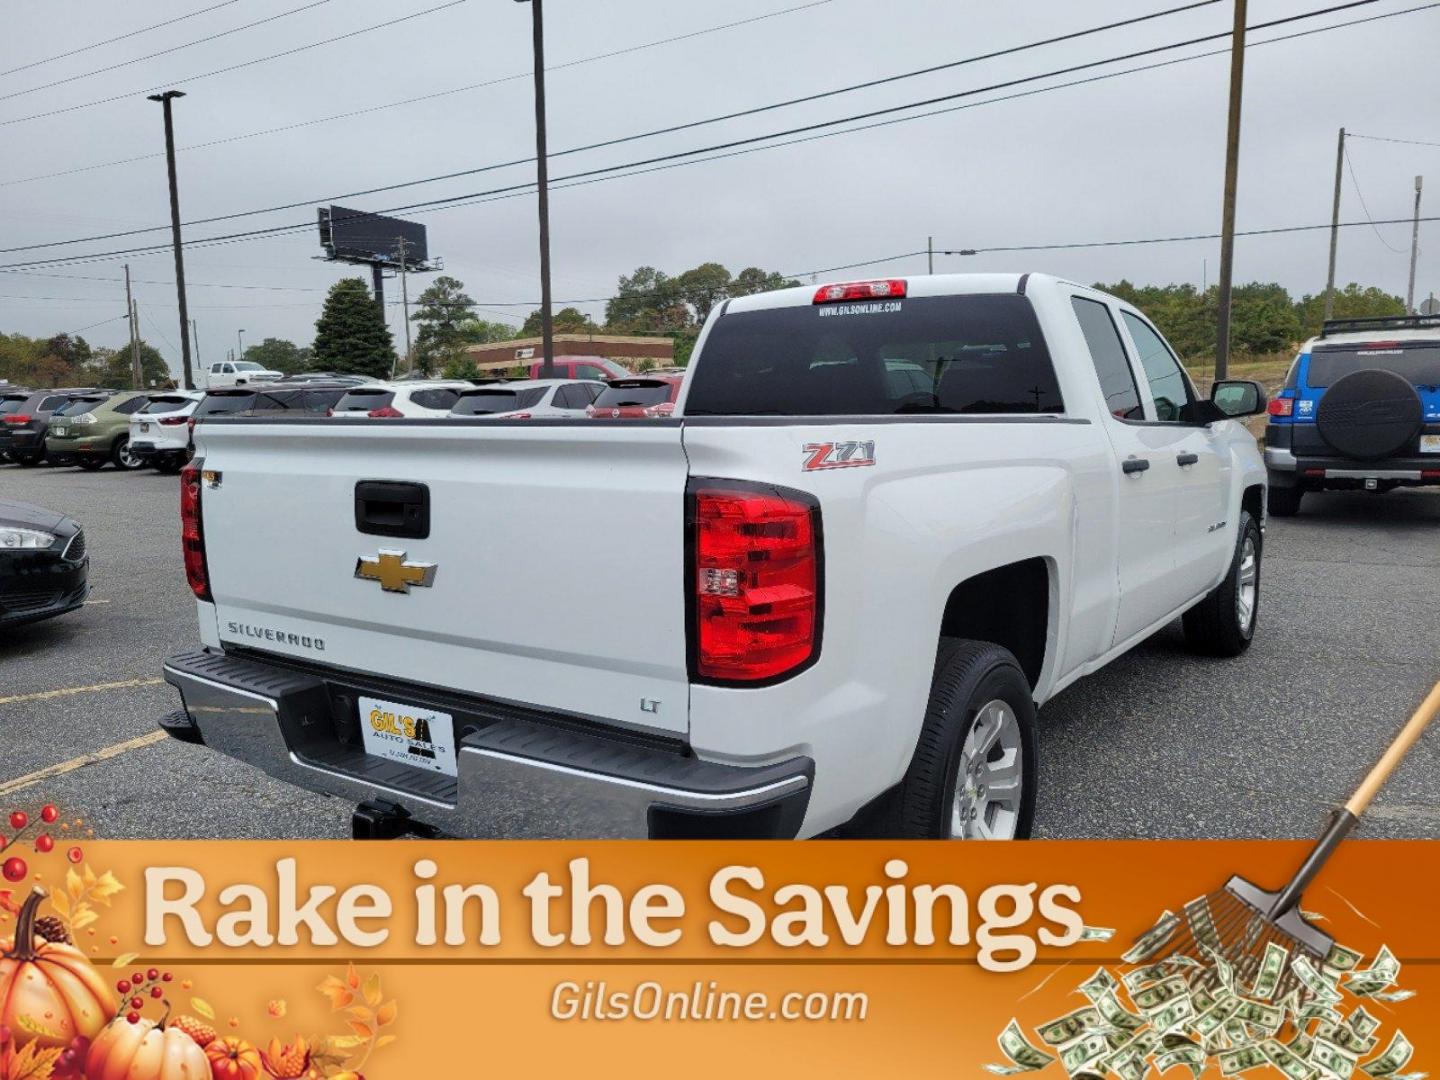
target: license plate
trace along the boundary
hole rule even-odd
[[[411,705],[361,696],[358,700],[360,721],[365,752],[386,760],[453,776],[458,775],[453,715]]]
[[[57,436],[65,436],[67,433],[67,429],[63,427],[57,427],[53,429],[53,434]]]
[[[1420,443],[1420,451],[1423,453],[1433,453],[1440,454],[1440,434],[1428,434],[1421,436]]]
[[[143,435],[149,433],[150,429],[150,425],[147,423],[143,423],[139,425],[140,431]]]

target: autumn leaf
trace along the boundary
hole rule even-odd
[[[327,1051],[321,1051],[321,1056],[332,1058],[337,1061],[343,1059],[346,1055],[342,1052],[354,1049],[364,1044],[368,1040],[357,1035],[330,1036],[326,1041]]]
[[[15,1020],[17,1026],[35,1035],[62,1043],[65,1041],[61,1033],[44,1025],[38,1020],[27,1014],[21,1013]]]
[[[375,1049],[380,1049],[396,1041],[397,1036],[392,1034],[387,1034],[380,1037],[375,1044]]]
[[[398,1012],[398,1003],[393,1000],[386,1003],[380,1007],[376,1014],[376,1020],[379,1026],[384,1027],[394,1022]]]
[[[352,989],[359,989],[361,983],[359,975],[353,963],[347,965],[346,984]]]
[[[98,921],[99,916],[85,904],[80,904],[76,908],[72,918],[70,928],[72,932],[82,929]]]
[[[276,999],[270,1001],[267,1006],[267,1010],[270,1016],[277,1018],[283,1018],[289,1009],[285,999]]]
[[[70,897],[75,900],[79,900],[83,896],[85,889],[83,881],[81,877],[73,868],[67,869],[66,878],[66,889]]]
[[[112,962],[111,966],[117,968],[129,967],[137,958],[138,954],[134,952],[129,952],[117,956]]]
[[[381,981],[379,973],[372,973],[364,982],[363,991],[366,1002],[373,1007],[379,1005],[382,999]]]
[[[111,899],[125,888],[110,871],[106,871],[97,879],[91,887],[91,894],[93,899],[108,906]]]
[[[373,1015],[370,1009],[363,1006],[355,1006],[348,1009],[347,1012],[351,1017],[367,1024],[373,1022]]]
[[[317,989],[330,1000],[332,1011],[338,1011],[350,1005],[354,999],[354,995],[344,982],[333,976],[329,976]]]
[[[193,998],[191,1004],[192,1009],[202,1017],[208,1020],[213,1020],[217,1017],[215,1011],[208,1001],[200,998]]]
[[[64,1048],[60,1047],[40,1048],[38,1043],[31,1042],[17,1052],[11,1061],[8,1073],[8,1080],[51,1080],[55,1066]]]
[[[70,900],[67,894],[57,892],[50,897],[51,905],[62,918],[68,920],[70,913]],[[10,905],[4,902],[4,898],[0,898],[0,905],[9,909]]]
[[[350,1020],[347,1024],[353,1032],[363,1040],[368,1040],[372,1038],[374,1034],[374,1030],[369,1025],[357,1020]]]

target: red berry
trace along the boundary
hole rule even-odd
[[[53,823],[59,818],[58,809],[52,804],[46,804],[41,811],[41,819],[46,823]]]
[[[160,974],[158,969],[153,967],[147,970],[146,977],[148,981],[154,981],[159,978]]]
[[[151,989],[151,997],[158,1000],[162,997],[164,992],[162,987],[156,986]]]
[[[75,846],[69,849],[66,854],[68,860],[72,863],[77,864],[81,862],[84,856],[81,847]]]
[[[173,979],[173,974],[167,971],[163,974],[162,979],[163,982],[171,982]]]
[[[18,830],[24,829],[27,825],[29,821],[28,815],[22,811],[15,811],[10,814],[9,819],[10,824],[13,829]]]
[[[116,986],[117,992],[121,994],[121,995],[128,994],[131,988],[131,984],[127,979],[122,979],[117,982]]]
[[[138,996],[131,998],[130,1003],[132,1009],[142,1009],[145,1003],[142,997]]]
[[[144,981],[143,973],[137,972],[131,976],[131,982],[138,988]]]
[[[131,1010],[126,1017],[127,1021],[132,1024],[137,1024],[140,1019],[140,1013]]]
[[[36,838],[34,846],[38,853],[49,853],[54,847],[54,840],[49,834],[41,834]]]
[[[21,858],[16,856],[5,860],[0,870],[7,881],[14,882],[19,882],[27,876],[28,870],[28,864]]]

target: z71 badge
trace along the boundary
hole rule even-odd
[[[815,471],[875,465],[875,441],[843,441],[806,444],[803,449],[805,458],[801,471]]]

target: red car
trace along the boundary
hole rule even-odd
[[[587,416],[593,419],[635,419],[671,416],[683,379],[682,375],[658,375],[610,379],[607,383],[607,387],[586,410]]]

